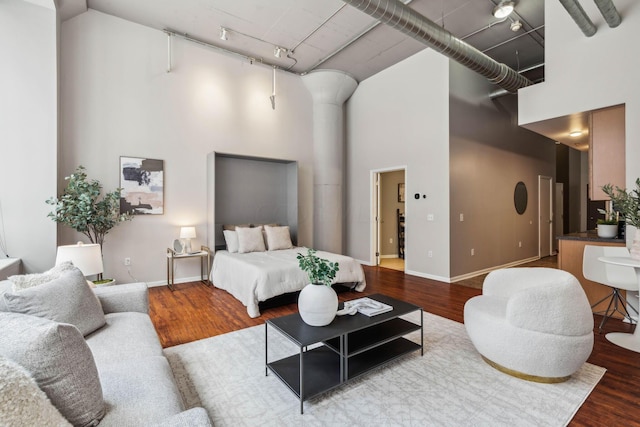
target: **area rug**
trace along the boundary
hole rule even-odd
[[[424,312],[424,357],[418,351],[374,370],[344,385],[304,403],[304,414],[300,414],[299,400],[272,372],[265,376],[265,326],[258,326],[169,348],[165,350],[187,407],[204,406],[216,426],[515,426],[564,426],[568,423],[605,372],[604,368],[586,363],[568,382],[557,384],[540,384],[517,379],[501,373],[487,365],[473,347],[462,324]],[[298,353],[298,349],[274,330],[269,327],[269,361]],[[419,331],[407,337],[419,342]],[[419,313],[407,318],[419,323]]]

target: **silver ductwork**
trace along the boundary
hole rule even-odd
[[[452,34],[435,23],[397,0],[343,0],[343,1],[380,21],[419,41],[481,75],[510,92],[516,92],[518,89],[532,84],[532,82],[504,64],[499,63],[467,43],[457,38]]]
[[[596,33],[597,29],[582,7],[577,0],[559,0],[564,7],[582,31],[586,37],[591,37]]]
[[[598,8],[605,19],[609,27],[614,28],[618,26],[621,22],[621,17],[612,1],[613,0],[594,0]]]

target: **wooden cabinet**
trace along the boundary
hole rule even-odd
[[[608,196],[600,188],[608,183],[625,189],[625,106],[621,105],[604,109],[593,111],[591,116],[589,156],[589,195],[591,200],[609,200]]]
[[[584,290],[591,305],[605,297],[611,293],[611,288],[589,280],[585,279],[582,273],[582,264],[584,245],[605,246],[625,246],[625,242],[603,242],[596,240],[583,240],[567,239],[559,238],[558,268],[566,271],[574,275],[580,282]],[[594,312],[606,311],[609,300],[606,300],[591,309]],[[612,317],[619,318],[623,318],[616,312]],[[626,299],[625,291],[621,291],[623,295]]]

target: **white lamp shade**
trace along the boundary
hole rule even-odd
[[[181,227],[180,236],[180,238],[187,239],[195,238],[196,234],[195,227]]]
[[[83,244],[82,242],[78,242],[78,244],[72,245],[59,246],[57,250],[56,265],[66,261],[71,261],[77,268],[81,270],[84,276],[87,276],[99,274],[103,272],[103,264],[100,246],[99,244]]]

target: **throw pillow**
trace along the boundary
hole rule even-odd
[[[87,283],[80,269],[75,269],[65,273],[60,277],[47,283],[15,293],[5,293],[4,298],[6,305],[11,312],[26,314],[45,318],[63,323],[69,323],[77,327],[84,336],[103,326],[105,322],[104,314],[98,299]]]
[[[263,235],[263,227],[256,227],[254,228],[236,228],[236,232],[238,237],[238,253],[261,252],[266,250]]]
[[[12,360],[26,369],[36,381],[40,389],[44,391],[53,404],[70,423],[76,426],[96,425],[105,414],[105,405],[97,369],[91,352],[82,335],[75,326],[33,316],[14,313],[0,312],[0,355]]]
[[[44,392],[38,388],[37,383],[23,367],[10,360],[0,356],[0,402],[0,424],[7,427],[34,426],[71,427],[69,423],[53,405]]]
[[[223,230],[224,237],[228,251],[232,253],[237,253],[239,248],[238,236],[236,231],[227,230]]]
[[[267,242],[267,246],[269,251],[277,250],[288,249],[292,248],[293,246],[290,235],[290,231],[289,226],[271,227],[273,226],[265,226],[265,230]]]
[[[71,261],[65,261],[43,273],[39,273],[22,275],[15,275],[8,278],[13,284],[13,291],[16,292],[20,290],[29,288],[43,284],[58,278],[64,273],[76,269]]]

